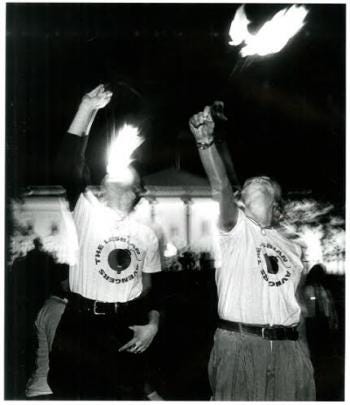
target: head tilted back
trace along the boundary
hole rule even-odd
[[[267,176],[256,176],[250,178],[245,181],[242,188],[241,195],[244,196],[244,192],[248,185],[255,181],[259,181],[268,183],[272,187],[274,194],[274,199],[277,204],[280,204],[282,201],[282,189],[278,182]]]

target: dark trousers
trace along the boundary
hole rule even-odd
[[[147,320],[147,310],[142,304],[142,299],[138,305],[134,305],[130,308],[124,308],[116,314],[110,315],[95,315],[90,312],[78,309],[69,303],[58,327],[50,356],[50,368],[48,382],[54,394],[54,399],[61,400],[137,400],[143,398],[143,390],[145,367],[145,354],[135,354],[127,352],[118,352],[119,348],[132,338],[133,332],[128,326],[145,324]]]

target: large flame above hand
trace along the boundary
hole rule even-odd
[[[267,21],[255,34],[249,33],[248,26],[250,22],[245,13],[244,6],[239,7],[231,24],[229,34],[231,38],[230,45],[235,46],[243,44],[240,53],[242,57],[257,55],[262,56],[279,52],[287,43],[305,24],[304,20],[308,12],[304,6],[293,5],[293,6],[281,10],[274,15],[271,20]]]
[[[133,174],[130,168],[130,165],[132,161],[132,153],[143,143],[144,139],[139,134],[139,129],[136,127],[129,124],[125,124],[118,132],[113,134],[107,153],[107,172],[109,180],[112,181],[124,183],[130,183],[133,179]]]

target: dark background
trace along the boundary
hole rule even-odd
[[[285,191],[310,191],[316,197],[343,207],[345,195],[345,4],[306,5],[309,11],[306,25],[279,54],[261,58],[256,58],[229,75],[241,59],[237,49],[228,45],[228,32],[231,21],[239,4],[73,4],[14,4],[7,4],[6,95],[6,124],[7,190],[10,195],[16,194],[20,186],[57,184],[52,172],[52,162],[63,133],[68,127],[82,95],[100,83],[108,83],[116,93],[112,103],[98,115],[91,136],[88,151],[94,182],[98,182],[104,170],[104,152],[106,132],[114,116],[122,120],[128,112],[139,112],[141,107],[146,141],[138,153],[141,173],[146,175],[179,163],[181,168],[200,175],[204,175],[187,122],[190,116],[218,98],[223,100],[229,121],[227,128],[229,146],[240,180],[252,175],[264,173],[272,175],[280,181]],[[287,4],[248,4],[245,9],[254,29]],[[134,96],[133,88],[141,97]]]

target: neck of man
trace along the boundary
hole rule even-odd
[[[124,200],[123,202],[123,199],[115,199],[112,201],[109,200],[105,201],[106,206],[113,210],[120,218],[124,218],[129,215],[130,211],[130,204],[126,204]]]

